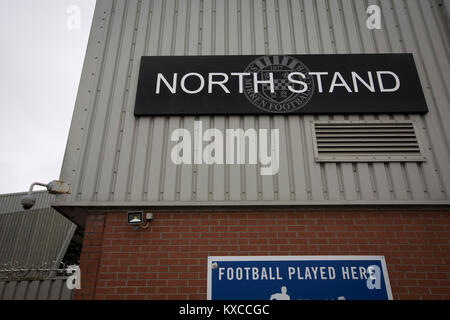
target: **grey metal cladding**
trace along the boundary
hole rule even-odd
[[[6,213],[23,212],[24,210],[20,202],[23,196],[27,195],[27,192],[21,193],[4,194],[0,195],[0,215]],[[37,191],[33,192],[36,198],[36,202],[34,206],[33,205],[33,210],[42,209],[46,209],[50,208],[50,204],[55,200],[55,196],[50,194],[46,191]]]
[[[21,269],[34,268],[57,268],[59,265],[66,251],[67,247],[75,232],[76,226],[63,216],[50,207],[50,203],[54,200],[54,196],[50,195],[46,192],[35,192],[34,194],[37,200],[35,207],[31,210],[25,212],[21,207],[20,202],[21,197],[27,193],[0,195],[0,276],[2,276],[2,270],[17,267]]]
[[[71,184],[71,195],[57,197],[56,205],[109,204],[173,205],[206,204],[210,205],[261,204],[412,203],[449,204],[450,180],[447,176],[450,171],[450,116],[449,73],[450,34],[447,20],[438,0],[388,0],[370,1],[348,0],[226,0],[222,1],[206,0],[178,1],[174,0],[134,0],[124,1],[98,0],[60,179]],[[411,115],[257,116],[145,117],[137,118],[133,115],[140,60],[142,55],[228,55],[261,54],[340,54],[344,53],[413,53],[430,112],[425,115]],[[311,120],[414,120],[426,162],[322,163],[315,162]],[[195,119],[202,120],[205,128],[278,128],[280,132],[280,172],[274,176],[261,176],[256,165],[174,165],[170,160],[170,131],[181,127],[192,130]],[[368,4],[379,4],[382,14],[382,30],[369,30],[366,26]]]
[[[0,281],[0,300],[71,300],[73,295],[73,290],[69,290],[66,285],[67,277],[60,277],[56,278],[51,278],[43,280],[24,280]]]

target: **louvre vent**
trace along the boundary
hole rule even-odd
[[[398,161],[425,161],[425,157],[422,154],[413,121],[389,121],[383,120],[375,121],[352,121],[313,121],[312,126],[316,161],[331,162],[375,162]]]

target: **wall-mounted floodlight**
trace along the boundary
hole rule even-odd
[[[28,194],[21,199],[21,204],[24,209],[27,210],[31,209],[35,204],[36,203],[36,199],[33,195],[33,189],[35,186],[39,186],[46,187],[48,192],[51,194],[69,194],[70,189],[69,185],[61,181],[55,180],[53,180],[47,184],[36,182],[31,184]]]
[[[133,212],[128,212],[127,215],[127,220],[128,224],[133,225],[140,225],[144,223],[144,219],[143,212],[141,211],[135,211]]]
[[[143,211],[134,211],[130,212],[127,212],[127,223],[130,225],[134,226],[134,230],[138,230],[138,228],[142,228],[144,229],[148,228],[149,224],[149,221],[153,219],[153,213],[146,213],[145,216]]]

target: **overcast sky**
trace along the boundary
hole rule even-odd
[[[59,177],[87,44],[95,4],[95,0],[0,0],[0,185],[0,194],[27,191],[31,183],[36,181],[47,183]],[[78,29],[76,6],[80,9],[80,23]]]

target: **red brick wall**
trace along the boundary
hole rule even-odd
[[[156,213],[148,229],[133,230],[126,223],[125,212],[88,215],[81,259],[82,289],[76,292],[75,299],[206,299],[206,262],[209,255],[385,255],[394,299],[450,299],[450,212],[363,212],[329,213],[310,212],[266,213]]]

